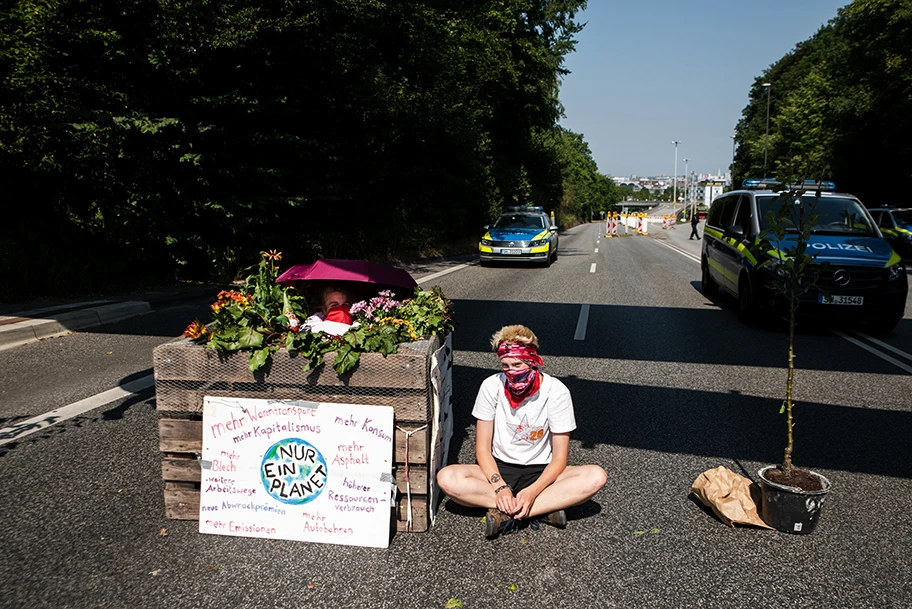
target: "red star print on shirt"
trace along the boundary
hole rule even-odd
[[[527,416],[523,416],[521,422],[517,425],[512,425],[507,423],[508,428],[513,432],[512,444],[527,444],[531,445],[544,437],[544,428],[534,428],[529,425]]]

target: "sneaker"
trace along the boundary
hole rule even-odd
[[[567,522],[566,514],[564,510],[559,510],[538,517],[538,521],[551,525],[557,528],[563,529],[566,528]]]
[[[486,526],[485,536],[489,539],[495,539],[500,533],[507,534],[512,532],[515,527],[515,520],[508,515],[496,508],[492,508],[487,511],[485,520]]]

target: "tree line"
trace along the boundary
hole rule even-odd
[[[810,179],[833,179],[839,190],[855,193],[868,207],[909,202],[902,189],[912,176],[912,4],[912,0],[856,0],[841,9],[829,23],[774,64],[755,80],[736,130],[737,151],[734,158],[733,175],[736,187],[745,177],[775,177],[802,168]],[[769,96],[768,176],[762,176],[766,141],[767,96]]]
[[[293,3],[199,0],[13,0],[0,15],[0,183],[9,214],[0,248],[4,300],[107,289],[156,280],[230,278],[265,249],[281,249],[287,261],[304,262],[323,257],[389,259],[439,251],[448,244],[470,243],[505,205],[533,203],[554,211],[564,226],[590,218],[622,197],[610,179],[600,173],[582,136],[560,127],[559,83],[582,26],[575,18],[586,0],[414,1],[303,0]]]

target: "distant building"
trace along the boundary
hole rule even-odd
[[[722,193],[726,183],[726,178],[723,176],[712,176],[708,175],[699,182],[699,184],[703,189],[703,205],[709,206],[714,198]]]

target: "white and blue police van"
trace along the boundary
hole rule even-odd
[[[811,208],[818,219],[810,228],[807,252],[813,256],[815,268],[811,274],[817,279],[800,297],[798,312],[800,316],[832,322],[861,322],[873,333],[889,333],[903,318],[908,289],[906,270],[900,257],[886,240],[864,205],[854,195],[837,192],[833,182],[815,182],[788,189],[778,182],[767,179],[744,180],[741,189],[719,195],[712,202],[705,224],[701,261],[703,294],[711,295],[721,288],[738,299],[740,320],[754,324],[765,315],[788,315],[788,307],[785,297],[773,289],[780,252],[771,248],[763,237],[769,229],[767,212],[776,214],[783,204]]]

